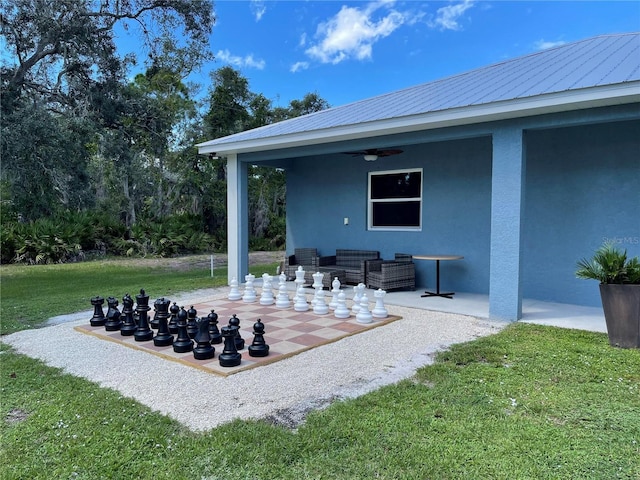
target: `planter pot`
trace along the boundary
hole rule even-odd
[[[640,348],[640,285],[634,284],[600,284],[600,290],[603,307],[609,340],[610,345],[625,348]]]

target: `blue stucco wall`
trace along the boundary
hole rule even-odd
[[[403,146],[404,154],[382,158],[374,162],[366,162],[360,157],[337,155],[309,157],[291,163],[287,171],[287,248],[290,253],[294,247],[317,247],[322,255],[333,255],[336,248],[349,248],[378,250],[384,258],[392,258],[395,252],[415,254],[439,253],[464,255],[465,260],[441,263],[442,289],[488,294],[489,284],[490,219],[491,209],[491,140],[489,136],[469,139]],[[368,172],[423,167],[423,197],[422,232],[367,231],[367,190]],[[416,261],[417,283],[419,288],[435,286],[435,262]],[[349,225],[342,224],[345,217],[349,218]]]
[[[628,121],[586,126],[527,132],[527,182],[525,206],[523,265],[523,297],[549,301],[597,306],[601,305],[597,282],[575,279],[576,260],[589,256],[607,239],[614,240],[632,256],[640,255],[640,121]]]

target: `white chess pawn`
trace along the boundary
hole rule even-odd
[[[361,298],[360,304],[360,308],[356,316],[356,321],[363,324],[372,323],[373,321],[372,315],[369,310],[368,303],[368,298],[366,294],[363,294]]]
[[[260,305],[272,305],[274,302],[274,297],[272,289],[272,278],[270,274],[264,273],[262,276],[263,281],[261,297],[260,296]]]
[[[337,318],[349,318],[350,314],[349,310],[346,305],[346,295],[344,291],[342,291],[338,294],[337,305],[334,311],[334,316]]]
[[[332,295],[332,298],[329,304],[329,308],[332,310],[335,310],[337,306],[337,301],[338,295],[340,292],[340,287],[341,285],[339,280],[338,277],[335,277],[332,283],[332,287],[333,287],[331,291]]]
[[[313,305],[313,312],[316,314],[323,315],[329,313],[329,308],[326,303],[324,293],[324,292],[321,288],[316,291],[314,297],[315,301]]]
[[[230,283],[230,290],[228,295],[228,299],[232,301],[236,301],[241,299],[242,295],[239,290],[238,282],[236,278],[237,277],[233,277]]]
[[[380,318],[384,318],[388,317],[388,312],[384,305],[384,298],[387,292],[381,289],[379,289],[374,292],[374,296],[376,300],[376,303],[373,310],[371,312],[373,317]]]
[[[294,310],[300,312],[304,312],[309,310],[309,306],[306,300],[304,292],[304,287],[299,286],[297,292],[296,298],[294,306]]]
[[[286,283],[280,282],[278,293],[275,304],[277,308],[286,308],[290,307],[291,302],[289,297],[287,288]]]
[[[245,276],[245,288],[244,293],[242,297],[243,302],[248,303],[252,303],[256,301],[256,292],[253,283],[255,279],[255,275],[249,274]]]
[[[286,275],[283,271],[282,273],[280,273],[278,277],[279,279],[279,285],[285,284],[286,286],[286,282],[287,278]]]

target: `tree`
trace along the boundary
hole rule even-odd
[[[2,150],[2,180],[18,204],[15,208],[29,218],[48,214],[56,206],[86,206],[92,203],[82,200],[83,192],[87,192],[88,166],[101,141],[115,140],[118,160],[135,158],[140,152],[124,151],[141,142],[135,138],[142,130],[131,131],[131,105],[127,103],[131,96],[125,83],[126,69],[135,60],[119,58],[115,46],[114,27],[119,24],[126,28],[137,28],[148,51],[151,65],[159,69],[173,63],[173,74],[185,75],[208,56],[207,42],[214,20],[211,0],[170,0],[15,0],[0,4],[0,27],[7,53],[0,58]],[[28,191],[38,192],[38,202],[29,202]]]

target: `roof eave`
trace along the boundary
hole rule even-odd
[[[640,80],[620,84],[586,88],[477,105],[473,105],[421,114],[342,126],[284,135],[234,142],[218,143],[218,139],[196,145],[200,154],[209,154],[214,153],[221,155],[247,153],[312,145],[374,137],[407,132],[473,124],[575,110],[640,102]]]

